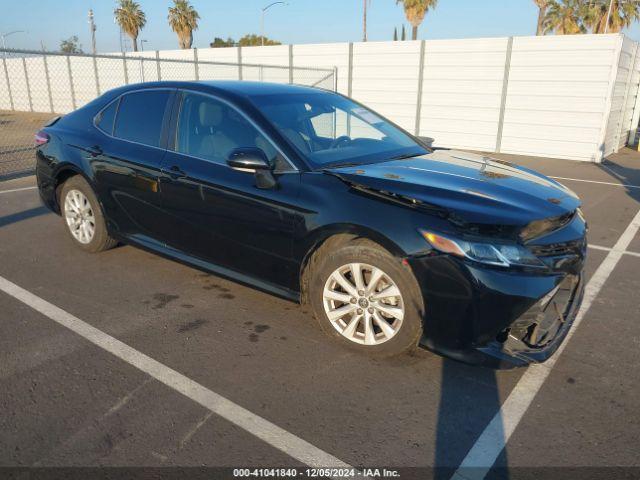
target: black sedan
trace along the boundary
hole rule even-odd
[[[586,226],[577,196],[561,184],[531,170],[471,153],[430,149],[424,142],[362,105],[336,93],[300,86],[260,82],[162,82],[132,85],[110,91],[80,109],[51,122],[36,135],[38,187],[44,203],[63,218],[71,239],[86,252],[101,252],[122,241],[293,300],[309,303],[323,331],[347,347],[380,356],[401,354],[421,345],[458,360],[507,368],[545,360],[559,347],[572,323],[582,297],[582,274],[586,249]]]

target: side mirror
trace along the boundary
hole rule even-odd
[[[417,138],[427,147],[430,148],[434,148],[432,144],[436,141],[435,140],[434,138],[422,136]]]
[[[231,168],[235,170],[254,174],[255,178],[256,186],[261,189],[273,189],[277,187],[277,181],[272,173],[273,167],[269,162],[264,151],[259,148],[251,147],[245,147],[232,150],[228,156],[227,163]]]
[[[233,169],[249,173],[255,173],[258,171],[270,170],[273,168],[269,163],[265,153],[260,148],[248,147],[241,148],[236,148],[230,152],[226,163]]]

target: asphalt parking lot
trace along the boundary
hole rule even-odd
[[[0,466],[292,467],[346,465],[358,467],[404,468],[401,478],[450,478],[459,466],[477,467],[458,471],[462,478],[478,478],[489,466],[501,478],[515,477],[527,467],[637,467],[640,476],[640,312],[638,296],[640,289],[640,154],[626,149],[601,165],[520,157],[500,156],[555,176],[581,196],[590,226],[587,295],[579,321],[564,349],[551,364],[510,371],[495,371],[445,360],[427,351],[396,359],[376,360],[348,352],[326,339],[304,307],[125,245],[96,256],[75,249],[59,218],[40,206],[33,176],[0,182]]]

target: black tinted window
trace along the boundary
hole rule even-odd
[[[224,103],[207,96],[185,92],[178,121],[178,128],[176,146],[176,151],[222,164],[225,164],[231,150],[241,147],[256,147],[262,149],[271,163],[275,165],[277,170],[290,170],[289,166],[272,144],[247,120],[233,108]]]
[[[124,95],[121,99],[115,124],[114,136],[147,145],[154,146],[159,146],[164,114],[169,96],[169,92],[161,90],[149,90],[151,91],[138,92]]]
[[[100,113],[97,119],[97,125],[100,129],[109,134],[112,135],[113,131],[114,122],[118,104],[117,100],[112,103]]]

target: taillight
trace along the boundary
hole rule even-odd
[[[36,146],[40,146],[45,144],[49,142],[50,138],[50,136],[46,133],[42,131],[39,132],[35,134],[35,144]]]

